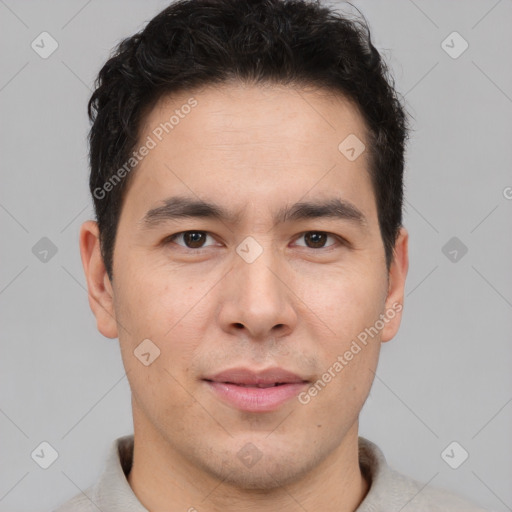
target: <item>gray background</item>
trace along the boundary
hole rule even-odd
[[[391,466],[428,484],[450,488],[495,511],[512,510],[512,346],[512,236],[512,139],[511,0],[445,1],[395,0],[383,2],[354,2],[369,19],[376,45],[391,65],[399,91],[403,94],[415,123],[407,158],[405,224],[410,234],[410,266],[402,327],[396,338],[384,345],[374,385],[361,417],[361,434],[381,446]],[[129,389],[116,340],[107,340],[98,333],[88,303],[78,247],[78,232],[81,222],[93,216],[88,188],[86,104],[95,75],[117,41],[138,30],[168,3],[163,1],[26,1],[0,0],[1,76],[0,80],[1,158],[0,222],[1,226],[0,309],[2,328],[2,355],[0,359],[0,511],[49,510],[96,481],[113,438],[132,432]],[[38,467],[30,454],[45,440],[57,450],[59,457],[47,470]],[[454,440],[470,454],[458,469],[450,468],[440,454]],[[456,59],[447,54],[441,43],[455,30],[469,43],[469,48]],[[41,58],[30,46],[46,30],[60,45],[48,59]],[[44,236],[57,247],[57,253],[45,261],[33,247]],[[453,53],[461,48],[461,40],[447,39]],[[453,236],[459,245],[442,249]],[[451,460],[461,457],[457,447]],[[461,242],[469,251],[462,256]]]

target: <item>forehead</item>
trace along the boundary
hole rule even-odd
[[[280,86],[259,86],[235,83],[176,94],[162,98],[146,117],[140,131],[140,144],[152,139],[152,148],[137,166],[127,193],[127,199],[134,207],[153,208],[170,196],[186,195],[229,205],[231,210],[263,213],[264,205],[272,204],[274,212],[284,203],[295,202],[307,197],[325,198],[335,192],[337,196],[357,203],[371,217],[373,194],[367,167],[367,150],[354,160],[350,160],[340,149],[346,139],[359,141],[362,148],[366,140],[366,126],[356,107],[343,97],[325,90],[312,90]]]
[[[147,115],[141,131],[141,136],[157,130],[162,122],[171,121],[172,127],[161,135],[165,138],[179,140],[186,124],[188,137],[194,132],[201,137],[208,137],[209,144],[238,143],[247,147],[263,143],[268,147],[281,147],[283,140],[287,140],[289,149],[293,149],[293,144],[332,143],[331,138],[336,139],[344,133],[357,133],[361,138],[365,138],[366,126],[355,103],[340,94],[325,89],[298,87],[268,84],[250,85],[235,81],[219,85],[204,87],[187,92],[182,92],[162,97]],[[195,106],[190,108],[192,102]]]

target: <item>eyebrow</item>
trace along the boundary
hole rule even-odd
[[[195,218],[212,219],[231,224],[239,223],[243,212],[230,212],[217,204],[185,196],[174,196],[164,200],[163,205],[153,208],[146,213],[141,222],[144,228],[151,229],[169,220],[175,220],[183,218]],[[274,225],[287,222],[323,218],[332,218],[350,221],[363,228],[368,228],[368,221],[364,214],[354,205],[348,201],[337,198],[331,198],[314,201],[302,201],[289,206],[282,207],[274,216]]]

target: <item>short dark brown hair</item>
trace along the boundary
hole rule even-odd
[[[393,250],[402,222],[404,152],[408,131],[406,115],[386,65],[371,42],[370,31],[364,18],[350,18],[322,5],[317,1],[299,0],[180,0],[172,4],[151,20],[142,31],[122,41],[100,71],[88,108],[92,126],[89,136],[90,150],[90,186],[100,233],[101,250],[108,276],[113,279],[113,252],[118,224],[126,188],[132,173],[112,185],[112,179],[127,162],[138,143],[139,133],[144,116],[159,99],[172,93],[235,80],[247,82],[313,86],[337,92],[352,101],[363,115],[368,130],[369,170],[373,187],[388,270],[393,257]]]

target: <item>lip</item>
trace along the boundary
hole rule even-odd
[[[286,402],[297,395],[308,383],[308,381],[289,371],[279,368],[271,368],[260,371],[254,371],[244,368],[234,368],[202,379],[218,398],[241,411],[252,412],[268,412],[276,410]]]

